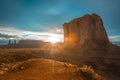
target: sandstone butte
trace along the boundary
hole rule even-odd
[[[77,18],[67,23],[65,23],[63,24],[64,34],[64,43],[68,45],[72,45],[70,46],[74,45],[81,46],[88,44],[86,45],[90,47],[92,46],[105,45],[106,45],[110,43],[105,29],[101,17],[96,14],[87,14],[79,18]]]

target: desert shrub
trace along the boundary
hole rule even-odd
[[[106,79],[96,73],[95,73],[94,69],[89,66],[85,65],[84,66],[78,69],[78,72],[80,76],[81,74],[84,78],[84,80],[106,80]]]
[[[20,62],[10,63],[5,63],[7,64],[4,63],[0,65],[0,75],[3,75],[10,72],[13,72],[25,69],[31,66],[29,65],[31,64],[33,60],[31,59],[32,60],[28,60]]]
[[[87,78],[91,78],[89,79],[93,78],[94,71],[91,67],[84,65],[81,69],[80,67],[78,71],[81,73],[79,74],[81,74]]]

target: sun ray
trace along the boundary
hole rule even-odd
[[[55,36],[52,36],[48,38],[48,42],[55,43],[60,42],[60,38]]]

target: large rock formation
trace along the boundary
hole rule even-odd
[[[91,43],[97,45],[95,44],[99,45],[103,44],[105,45],[109,43],[109,42],[106,31],[105,30],[102,19],[100,18],[101,17],[95,14],[91,14],[91,15],[88,14],[82,17],[78,18],[77,18],[68,23],[66,23],[63,25],[64,31],[64,40],[65,44],[69,45],[67,44],[73,45],[77,45],[81,46],[85,44],[89,44]]]

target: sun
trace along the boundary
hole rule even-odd
[[[60,41],[59,37],[53,36],[52,36],[48,38],[48,41],[52,43],[55,43]]]

